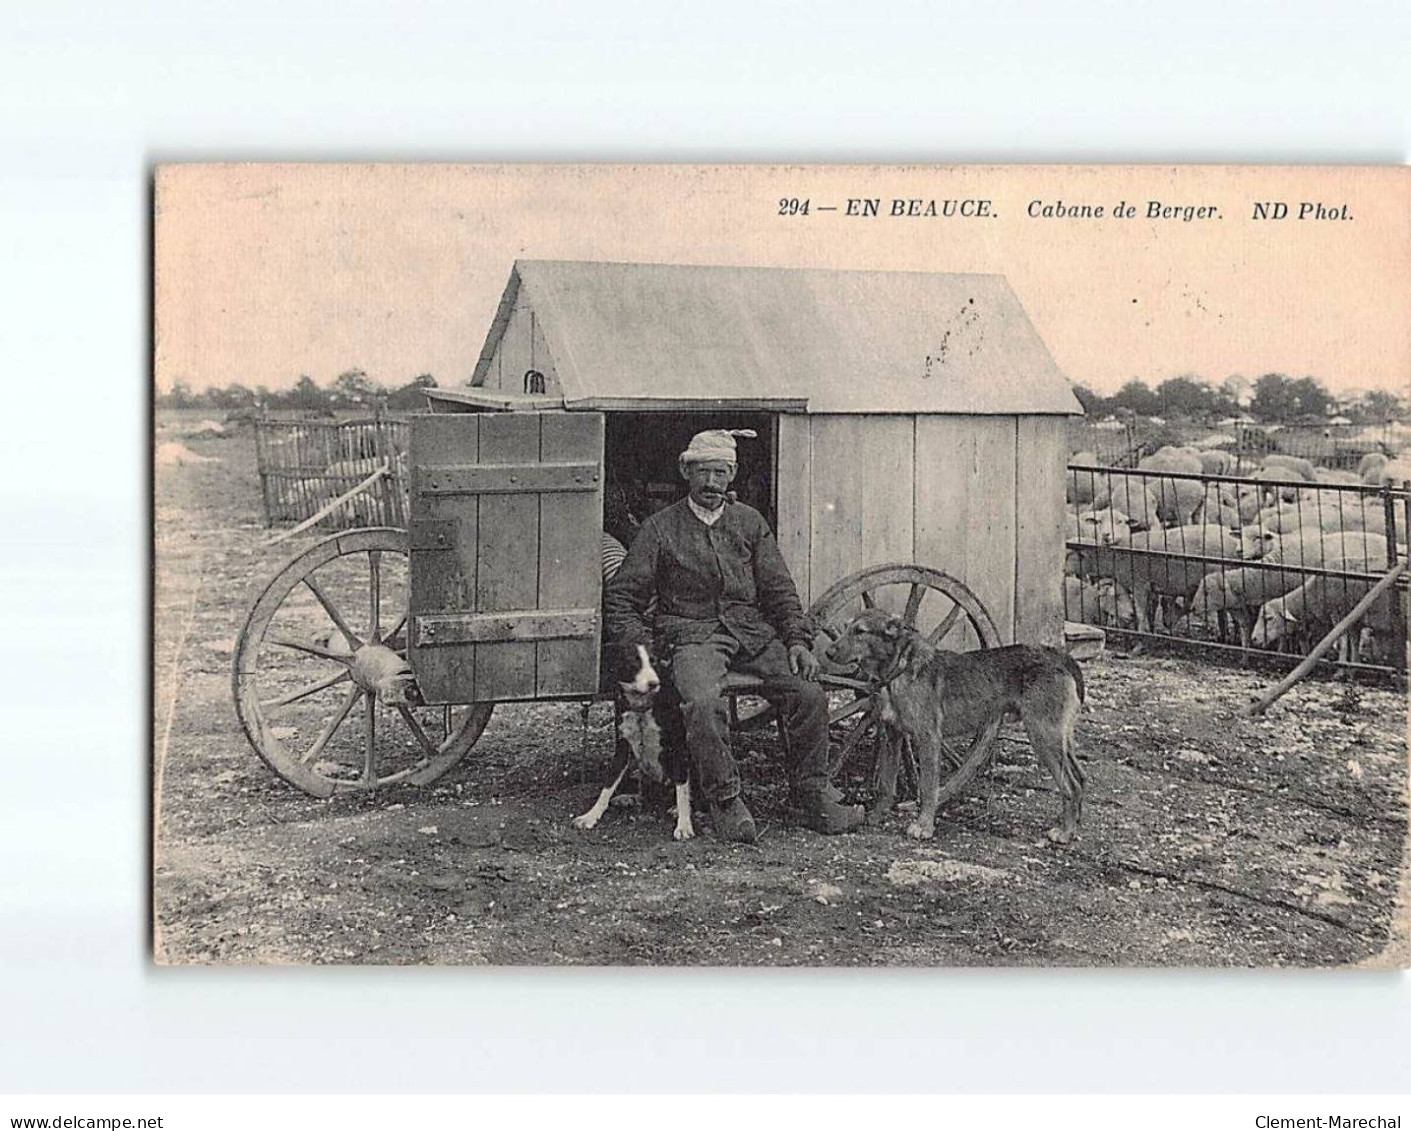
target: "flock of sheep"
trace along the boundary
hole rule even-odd
[[[1403,561],[1406,547],[1388,543],[1388,494],[1382,488],[1411,479],[1411,465],[1374,452],[1364,457],[1356,472],[1314,467],[1309,461],[1280,453],[1265,455],[1256,470],[1240,469],[1245,482],[1234,477],[1236,457],[1224,450],[1168,446],[1142,460],[1134,471],[1100,467],[1094,454],[1082,451],[1070,459],[1064,600],[1067,618],[1107,626],[1217,639],[1250,647],[1306,651],[1349,613],[1388,568],[1391,553]],[[1360,629],[1339,641],[1343,659],[1384,663],[1402,643],[1404,631],[1390,590],[1363,616]],[[1395,494],[1392,540],[1405,540],[1406,498]]]

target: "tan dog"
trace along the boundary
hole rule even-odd
[[[1067,654],[1050,647],[1018,645],[961,653],[937,650],[895,615],[880,609],[865,609],[826,652],[833,665],[852,666],[861,678],[880,683],[881,721],[911,741],[919,766],[919,813],[906,832],[916,839],[932,838],[939,799],[939,769],[946,737],[996,730],[1008,712],[1022,719],[1035,752],[1054,778],[1062,796],[1061,820],[1047,835],[1055,844],[1071,841],[1080,822],[1085,778],[1073,754],[1073,728],[1085,693],[1081,669]],[[879,742],[879,794],[869,818],[874,824],[887,814],[895,798],[897,741]]]

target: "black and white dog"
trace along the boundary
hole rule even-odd
[[[691,790],[683,724],[679,708],[662,695],[662,682],[645,645],[608,645],[604,652],[604,663],[614,691],[618,722],[618,740],[607,783],[590,809],[572,820],[575,827],[585,831],[596,827],[631,767],[644,781],[674,785],[677,817],[673,836],[678,841],[695,837],[691,814]]]

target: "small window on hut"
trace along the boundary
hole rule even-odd
[[[732,489],[737,499],[761,512],[773,529],[776,519],[777,415],[769,413],[745,412],[608,412],[606,421],[605,460],[604,529],[628,546],[638,525],[652,513],[685,497],[685,483],[678,472],[678,458],[697,431],[716,428],[754,429],[759,435],[754,439],[742,438],[737,441],[738,471]]]

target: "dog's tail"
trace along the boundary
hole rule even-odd
[[[1064,652],[1063,657],[1064,666],[1069,675],[1073,678],[1080,704],[1085,702],[1085,686],[1083,674],[1080,665],[1068,654]]]

